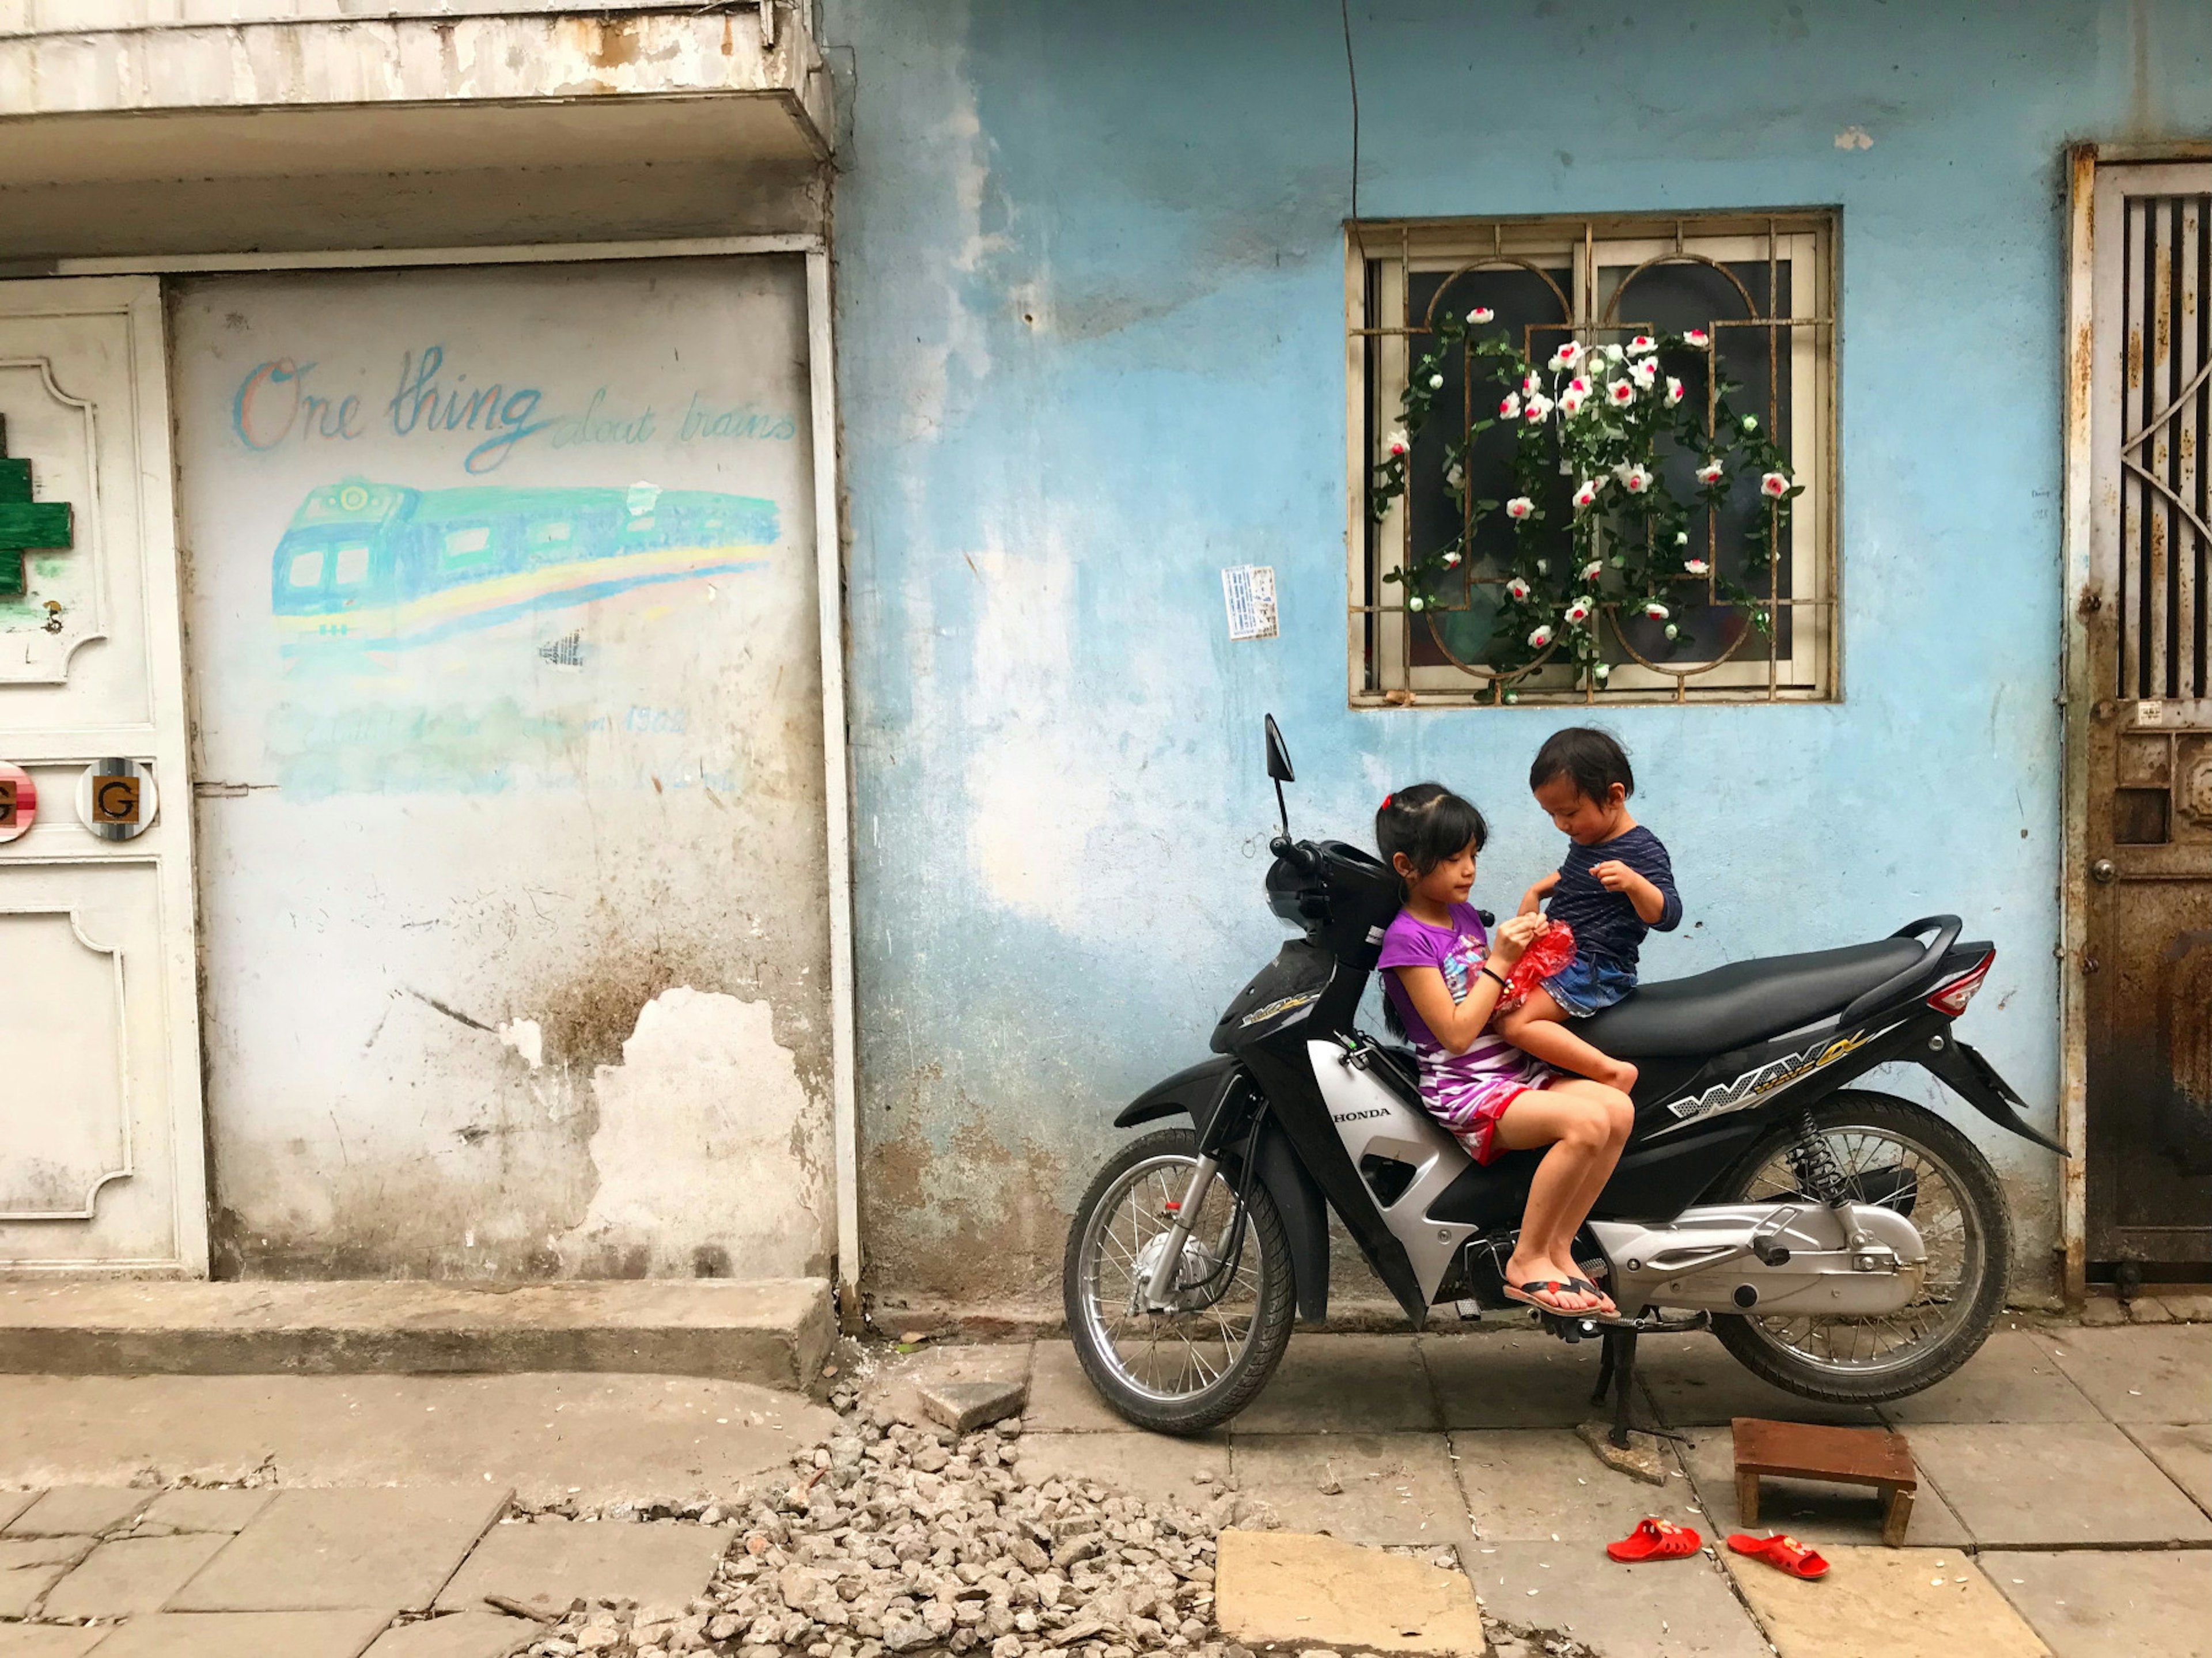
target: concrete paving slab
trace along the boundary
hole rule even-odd
[[[838,1418],[799,1395],[744,1383],[684,1377],[559,1374],[486,1376],[0,1377],[0,1479],[14,1484],[126,1483],[144,1468],[204,1483],[242,1479],[270,1456],[285,1485],[443,1484],[456,1479],[514,1487],[528,1501],[550,1503],[574,1491],[580,1503],[719,1494],[786,1462],[794,1447],[829,1435]]]
[[[2203,1507],[2212,1510],[2212,1424],[2144,1424],[2125,1430],[2163,1472]]]
[[[435,1598],[438,1608],[457,1612],[483,1611],[486,1595],[495,1594],[538,1611],[557,1615],[575,1598],[634,1600],[642,1605],[681,1607],[706,1588],[732,1536],[732,1528],[684,1523],[579,1522],[555,1520],[493,1526]]]
[[[1723,1551],[1723,1562],[1783,1658],[2050,1658],[2049,1649],[1970,1559],[1958,1551],[1848,1546],[1821,1548],[1832,1570],[1822,1580],[1796,1579],[1762,1562]]]
[[[1232,1528],[1220,1534],[1217,1562],[1216,1609],[1218,1621],[1231,1639],[1253,1648],[1293,1643],[1302,1648],[1447,1655],[1465,1658],[1485,1652],[1486,1645],[1474,1594],[1463,1575],[1334,1538],[1284,1531],[1250,1532]]]
[[[836,1338],[829,1283],[825,1278],[763,1280],[693,1279],[574,1281],[493,1286],[422,1280],[234,1282],[97,1280],[0,1287],[0,1370],[84,1375],[605,1371],[714,1376],[778,1387],[804,1387],[814,1378]]]
[[[79,1658],[115,1631],[111,1626],[83,1627],[0,1623],[0,1658]]]
[[[1768,1658],[1767,1642],[1732,1593],[1720,1569],[1702,1554],[1692,1558],[1623,1566],[1609,1560],[1595,1541],[1488,1543],[1463,1557],[1487,1618],[1566,1631],[1602,1653],[1641,1658]]]
[[[1440,1435],[1412,1433],[1240,1436],[1232,1442],[1231,1466],[1239,1493],[1270,1504],[1285,1527],[1297,1532],[1326,1533],[1351,1542],[1374,1545],[1455,1545],[1474,1540],[1446,1443]]]
[[[1876,1491],[1868,1488],[1766,1477],[1761,1480],[1760,1517],[1753,1530],[1785,1529],[1815,1544],[1879,1544],[1881,1540],[1883,1503]],[[1710,1541],[1745,1527],[1739,1514],[1735,1485],[1733,1435],[1727,1427],[1688,1430],[1689,1448],[1684,1461],[1709,1523],[1699,1527]],[[1964,1548],[1971,1540],[1965,1526],[1929,1483],[1923,1482],[1917,1493],[1906,1540],[1910,1544]]]
[[[2206,1419],[2209,1376],[2212,1376],[2212,1325],[2161,1325],[2112,1329],[2041,1330],[2035,1338],[2076,1385],[2114,1422],[2184,1424]]]
[[[1295,1336],[1273,1377],[1253,1404],[1229,1424],[1231,1435],[1282,1433],[1379,1433],[1437,1428],[1441,1425],[1431,1388],[1415,1343],[1401,1335],[1310,1334]]]
[[[161,1613],[121,1625],[96,1650],[100,1658],[358,1658],[395,1614],[386,1611],[359,1609],[344,1611]]]
[[[2024,1328],[1995,1332],[1975,1355],[1953,1376],[1918,1394],[1879,1406],[1881,1416],[1897,1426],[1939,1422],[2002,1423],[2082,1422],[2102,1419],[2095,1404],[2073,1382],[2040,1344]]]
[[[1979,1563],[1990,1578],[2058,1658],[2114,1658],[2117,1654],[2158,1655],[2158,1658],[2212,1658],[2212,1622],[2205,1615],[2212,1605],[2212,1552],[2188,1551],[2165,1553],[2137,1552],[1984,1553]]]
[[[137,1517],[134,1534],[212,1533],[234,1533],[240,1530],[277,1494],[272,1487],[252,1489],[180,1489],[163,1492]]]
[[[94,1546],[91,1539],[80,1537],[0,1540],[0,1618],[21,1619]]]
[[[19,1515],[38,1499],[42,1492],[36,1490],[0,1491],[0,1533]]]
[[[545,1627],[527,1619],[489,1613],[465,1612],[396,1626],[380,1636],[368,1649],[366,1658],[508,1658],[532,1643]]]
[[[366,1607],[425,1610],[504,1507],[509,1494],[503,1487],[415,1486],[399,1489],[285,1491],[173,1598],[170,1608],[180,1612],[332,1610]]]
[[[1556,1429],[1456,1432],[1449,1436],[1463,1491],[1481,1543],[1524,1540],[1601,1541],[1625,1536],[1642,1516],[1653,1515],[1692,1525],[1710,1537],[1711,1523],[1694,1511],[1696,1496],[1669,1452],[1665,1458],[1673,1478],[1658,1488],[1605,1467],[1573,1432]]]
[[[1711,1334],[1694,1333],[1641,1339],[1637,1371],[1650,1401],[1668,1426],[1723,1425],[1737,1417],[1853,1425],[1877,1425],[1878,1418],[1872,1408],[1822,1404],[1775,1388],[1745,1370]]]
[[[1419,1343],[1447,1428],[1571,1428],[1597,1412],[1588,1401],[1597,1376],[1599,1343],[1569,1345],[1536,1331],[1516,1331],[1422,1337]]]
[[[1131,1424],[1111,1411],[1099,1397],[1083,1371],[1072,1342],[1040,1340],[1034,1345],[1030,1367],[1030,1392],[1024,1418],[1025,1427],[1065,1432],[1133,1431]]]
[[[1093,1479],[1120,1487],[1150,1501],[1166,1501],[1195,1507],[1211,1500],[1210,1491],[1198,1480],[1226,1480],[1231,1476],[1231,1455],[1225,1436],[1185,1439],[1135,1431],[1119,1436],[1027,1432],[1020,1438],[1018,1467],[1024,1480]]]
[[[228,1535],[204,1533],[141,1539],[125,1539],[98,1544],[89,1555],[49,1591],[41,1615],[48,1619],[115,1619],[156,1612],[229,1540]]]
[[[151,1490],[99,1486],[68,1486],[47,1491],[9,1523],[3,1535],[15,1537],[100,1534],[126,1521],[149,1503],[155,1493]]]
[[[2099,1545],[2109,1546],[2212,1541],[2212,1523],[2117,1426],[2101,1424],[2045,1424],[2027,1431],[2010,1424],[1932,1424],[1914,1430],[1911,1438],[1917,1464],[1983,1547]]]

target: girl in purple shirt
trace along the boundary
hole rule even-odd
[[[1489,1163],[1501,1151],[1547,1149],[1532,1183],[1516,1247],[1505,1267],[1506,1295],[1558,1314],[1613,1313],[1612,1299],[1577,1273],[1571,1242],[1616,1163],[1633,1120],[1627,1095],[1595,1080],[1562,1076],[1488,1029],[1509,974],[1545,920],[1536,914],[1513,916],[1490,938],[1468,901],[1487,826],[1474,806],[1436,783],[1423,783],[1386,798],[1376,820],[1378,848],[1405,884],[1405,906],[1386,931],[1380,958],[1389,1023],[1415,1045],[1424,1105],[1480,1163]]]

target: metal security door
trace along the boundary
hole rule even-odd
[[[2208,613],[2212,613],[2212,458],[2200,452],[2212,428],[2212,324],[2203,301],[2212,285],[2212,165],[2101,167],[2094,193],[2094,486],[2090,582],[2082,598],[2094,700],[2087,735],[2087,1258],[2107,1262],[2212,1260],[2212,648],[2208,648]]]
[[[198,1079],[191,831],[161,299],[156,281],[130,277],[0,282],[0,1272],[107,1271],[204,1273],[206,1269],[205,1164]]]

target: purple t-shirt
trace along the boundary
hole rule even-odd
[[[1450,907],[1453,926],[1446,928],[1423,922],[1408,909],[1401,909],[1386,930],[1378,963],[1381,969],[1417,965],[1437,969],[1455,1004],[1463,1000],[1488,954],[1487,937],[1477,911],[1462,902]],[[1397,974],[1384,971],[1382,986],[1407,1034],[1419,1048],[1432,1049],[1442,1046],[1417,1012]]]

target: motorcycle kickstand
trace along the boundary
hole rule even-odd
[[[1598,1379],[1589,1403],[1601,1406],[1610,1388],[1614,1393],[1613,1422],[1607,1438],[1617,1448],[1626,1449],[1630,1447],[1631,1414],[1638,1332],[1633,1328],[1610,1325],[1604,1328]]]

